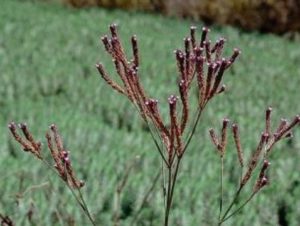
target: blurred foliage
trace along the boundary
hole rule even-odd
[[[74,220],[77,225],[88,225],[87,221],[66,188],[54,174],[22,150],[8,135],[7,123],[13,120],[17,122],[27,122],[36,138],[45,142],[44,134],[51,123],[57,123],[79,177],[87,181],[83,193],[99,225],[112,225],[114,192],[127,164],[139,154],[141,159],[130,175],[121,203],[122,213],[121,226],[132,226],[131,221],[161,164],[159,156],[149,134],[126,99],[110,89],[100,78],[94,66],[97,61],[101,60],[110,74],[115,75],[113,64],[100,43],[100,36],[107,34],[109,24],[116,21],[120,26],[120,32],[126,51],[130,52],[130,36],[135,33],[139,39],[141,58],[141,79],[151,96],[160,100],[162,113],[168,113],[167,99],[168,95],[177,93],[176,80],[177,69],[173,53],[174,48],[183,48],[182,39],[189,30],[190,22],[141,13],[135,14],[117,10],[91,9],[78,10],[55,4],[16,0],[1,0],[0,21],[0,188],[0,213],[10,215],[17,225],[66,225]],[[208,136],[209,127],[219,128],[222,118],[226,116],[240,125],[242,140],[246,156],[250,155],[264,126],[264,110],[270,104],[274,109],[273,119],[278,122],[282,116],[291,117],[300,111],[299,99],[300,69],[300,42],[287,40],[270,34],[246,33],[230,27],[211,27],[211,37],[213,41],[222,34],[228,41],[227,55],[231,55],[232,47],[240,47],[242,55],[224,79],[229,91],[212,101],[206,111],[184,160],[175,195],[172,225],[195,225],[212,226],[217,217],[218,207],[218,158]],[[293,140],[281,143],[272,154],[270,172],[271,184],[262,191],[239,216],[229,221],[226,226],[238,225],[245,226],[278,225],[279,219],[284,219],[292,226],[298,226],[300,221],[300,164],[300,133],[298,129]],[[160,225],[163,215],[163,202],[161,180],[155,188],[150,200],[143,210],[137,225]],[[238,171],[236,153],[229,146],[225,168],[225,204],[236,189]],[[28,219],[28,211],[33,206],[32,224]],[[204,24],[196,23],[199,29]]]
[[[113,8],[136,9],[161,11],[168,15],[172,15],[191,18],[195,20],[203,20],[208,23],[231,24],[237,25],[245,29],[250,30],[270,31],[277,33],[282,33],[290,31],[300,31],[300,1],[296,0],[201,0],[203,1],[195,0],[164,0],[166,1],[158,0],[62,0],[66,3],[76,7],[91,6],[97,6]]]
[[[97,6],[98,6],[110,8],[117,8],[130,9],[151,10],[159,10],[162,5],[163,1],[161,0],[62,0],[62,1],[75,7]]]
[[[195,19],[201,19],[209,23],[214,22],[222,24],[232,24],[240,26],[245,29],[250,30],[256,29],[263,31],[271,31],[277,33],[281,33],[289,31],[300,31],[300,2],[297,0],[227,0],[206,0],[202,1],[192,0],[183,1],[177,0],[167,0],[166,7],[165,8],[167,13],[173,15],[180,15],[186,17],[191,17]]]

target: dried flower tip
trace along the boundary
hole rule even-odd
[[[148,108],[151,113],[155,113],[157,110],[157,108],[158,100],[154,99],[148,99],[145,103],[145,104]]]
[[[20,144],[21,144],[22,147],[25,152],[31,151],[32,153],[33,149],[29,142],[22,138],[17,132],[17,124],[16,126],[15,122],[12,122],[8,124],[8,127],[15,140]]]
[[[186,83],[185,80],[181,79],[183,80],[180,80],[179,84],[180,90],[180,92],[183,92],[186,87],[186,85],[185,87]]]
[[[49,127],[52,131],[56,130],[56,125],[55,124],[51,124]]]
[[[218,91],[219,86],[222,80],[222,78],[224,74],[224,72],[226,68],[227,62],[225,58],[222,58],[220,65],[220,68],[217,74],[212,88],[209,94],[209,98],[213,97],[215,93],[220,93],[220,90]],[[225,88],[226,87],[222,88],[225,89]],[[223,89],[222,92],[224,91]],[[215,67],[217,67],[216,65]]]
[[[238,48],[234,48],[234,51],[231,59],[234,59],[230,61],[232,62],[233,63],[236,58],[241,54],[241,52]]]
[[[229,121],[229,119],[225,118],[223,120],[222,130],[221,137],[221,147],[222,149],[221,152],[223,156],[225,153],[226,146],[227,140],[227,129]]]
[[[273,107],[268,107],[266,111],[266,115],[270,115],[273,109],[271,108]]]
[[[293,138],[293,133],[291,132],[289,132],[283,137],[288,138]]]
[[[234,134],[238,135],[238,131],[239,131],[238,125],[234,123],[233,125],[232,123],[232,127],[233,133]]]
[[[255,186],[254,191],[255,192],[257,192],[262,188],[268,184],[268,182],[269,182],[267,177],[266,176],[262,176],[264,177],[258,179]]]
[[[111,47],[110,42],[107,35],[106,35],[102,37],[101,38],[101,39],[106,50],[106,51],[110,53],[111,51]]]
[[[240,140],[239,129],[237,124],[233,124],[232,127],[233,134],[234,140],[236,146],[238,157],[239,162],[241,167],[243,167],[244,166],[243,153]]]
[[[80,188],[84,186],[85,184],[86,183],[82,180],[79,180],[79,186]]]
[[[177,61],[181,63],[182,61],[183,63],[184,57],[183,52],[180,50],[175,50],[174,53],[175,51]]]
[[[295,125],[300,123],[300,115],[296,115],[292,123],[290,124],[295,124]]]
[[[300,115],[296,115],[292,122],[279,132],[278,136],[279,136],[278,138],[280,139],[283,135],[289,132],[290,132],[290,130],[298,124],[299,124],[300,120]]]
[[[137,43],[137,36],[135,35],[133,35],[131,39],[132,42]]]
[[[266,134],[271,135],[271,131],[269,130],[271,130],[270,125],[271,127],[271,115],[272,109],[270,106],[266,111],[266,118],[265,116],[266,124],[265,133],[268,133]]]
[[[259,188],[261,188],[268,184],[268,178],[267,177],[263,177],[261,180],[261,187]]]
[[[288,125],[288,120],[283,118],[282,118],[280,123],[278,127],[275,132],[274,137],[276,133],[278,135],[284,128],[285,130],[287,123]]]
[[[175,95],[171,95],[168,99],[169,104],[172,105],[176,105],[177,99],[178,99]]]
[[[204,42],[206,39],[207,35],[210,30],[206,27],[203,27],[202,30],[202,34],[201,38],[200,47],[203,47],[204,43]]]
[[[227,118],[224,118],[223,121],[223,129],[226,129],[228,125],[228,123],[231,121]]]
[[[195,27],[197,26],[192,26],[191,25],[190,30],[191,41],[193,49],[196,47],[196,42],[195,33],[197,28]]]
[[[195,47],[194,50],[195,55],[195,59],[198,57],[200,57],[203,51],[203,48],[197,47]]]
[[[176,56],[177,64],[180,74],[181,78],[184,78],[184,55],[181,50],[176,50],[175,52]]]
[[[216,134],[213,128],[210,128],[209,131],[210,136],[213,143],[217,148],[219,150],[220,147],[218,139]]]
[[[15,122],[12,122],[8,124],[8,128],[12,131],[12,130],[16,130],[16,126]]]
[[[62,160],[62,162],[66,164],[70,164],[70,158],[68,157],[64,157]]]
[[[183,58],[183,52],[181,50],[177,49],[175,50],[174,51],[174,52],[176,56],[176,58]]]
[[[121,54],[119,53],[120,51],[120,47],[119,49],[120,45],[119,47],[119,41],[117,37],[112,37],[111,39],[111,43],[114,51],[116,52],[114,53]]]
[[[190,45],[191,39],[189,37],[185,37],[187,38],[184,38],[185,50],[185,51],[187,55],[190,51]]]
[[[139,62],[138,51],[137,38],[135,34],[134,37],[133,35],[131,39],[133,54],[134,58],[133,62],[135,66],[135,69],[138,70],[136,69],[139,65]]]
[[[196,26],[191,26],[190,29],[191,33],[195,33],[195,32],[197,28]]]
[[[212,53],[214,53],[218,47],[219,45],[220,40],[218,39],[215,44],[211,50]]]
[[[224,118],[223,121],[222,131],[222,135],[223,137],[223,133],[226,133],[226,131],[228,124],[230,121],[228,118]],[[224,134],[225,135],[227,134]]]
[[[224,38],[221,38],[216,42],[215,46],[211,49],[211,53],[215,53],[214,52],[216,53],[215,58],[217,60],[219,59],[222,53],[222,52],[224,45],[224,44],[226,40]]]
[[[19,123],[18,126],[20,129],[27,129],[27,124],[25,123]]]
[[[222,37],[222,38],[219,39],[219,45],[222,46],[223,46],[226,41],[226,39]]]
[[[226,91],[226,85],[223,84],[217,92],[217,94],[219,94],[225,91]]]
[[[65,151],[61,151],[63,152],[61,153],[63,158],[67,158],[69,156],[69,152],[64,150]]]
[[[267,160],[266,159],[263,161],[263,165],[262,170],[264,171],[272,164]]]
[[[99,63],[95,65],[99,73],[105,82],[109,85],[114,89],[120,93],[126,95],[125,90],[110,78],[105,71],[103,65],[100,63]],[[120,67],[120,66],[117,60],[113,59],[113,61],[117,70],[117,71],[124,83],[124,78],[122,77],[122,73]],[[129,94],[128,95],[129,97]]]
[[[112,36],[113,37],[117,37],[117,26],[114,22],[114,24],[112,24],[109,26]]]
[[[196,26],[191,26],[190,29],[191,33],[191,37],[196,34],[194,33],[196,32],[197,28]]]
[[[234,51],[232,55],[229,60],[230,63],[229,66],[234,63],[236,59],[241,53],[241,51],[239,49],[235,48],[234,47]]]

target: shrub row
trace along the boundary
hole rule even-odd
[[[300,0],[201,0],[203,1],[195,0],[121,0],[62,0],[65,2],[75,7],[92,6],[96,6],[112,8],[116,7],[126,9],[153,10],[161,12],[167,15],[186,17],[198,20],[202,20],[208,23],[231,24],[236,25],[248,30],[256,30],[279,33],[283,33],[289,31],[300,31]]]

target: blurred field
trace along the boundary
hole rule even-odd
[[[86,219],[67,190],[51,172],[30,156],[21,152],[19,146],[9,137],[6,125],[9,121],[27,122],[36,137],[45,141],[44,135],[49,125],[55,122],[64,138],[75,168],[86,183],[84,194],[99,225],[111,225],[114,192],[125,168],[137,155],[141,156],[130,177],[122,199],[122,225],[129,225],[134,214],[160,165],[159,156],[156,152],[149,133],[145,130],[135,111],[124,97],[118,95],[105,85],[96,72],[94,64],[101,60],[113,75],[112,63],[100,44],[100,36],[106,33],[111,22],[120,24],[120,33],[128,47],[131,34],[137,34],[140,43],[141,61],[141,78],[152,96],[160,100],[163,112],[167,112],[166,98],[175,92],[176,73],[173,49],[182,47],[182,39],[188,31],[191,22],[165,18],[155,15],[96,9],[77,10],[63,7],[58,4],[35,3],[12,0],[2,0],[0,15],[0,178],[0,213],[7,214],[13,218],[18,225],[70,225],[74,219],[76,225],[87,225]],[[225,79],[229,91],[211,102],[207,110],[184,162],[174,200],[173,225],[214,225],[218,210],[218,158],[207,134],[208,127],[218,127],[225,116],[240,124],[243,145],[248,156],[253,149],[264,126],[264,112],[266,107],[271,105],[274,109],[274,121],[278,122],[283,115],[289,118],[300,112],[299,98],[300,70],[300,43],[292,42],[276,36],[256,33],[245,33],[229,27],[211,27],[213,41],[222,34],[228,41],[228,55],[233,47],[239,47],[243,54]],[[300,132],[298,129],[292,141],[284,142],[274,150],[270,172],[271,184],[245,208],[241,215],[224,225],[257,225],[283,225],[279,220],[287,220],[289,226],[298,226],[300,221]],[[160,225],[163,217],[162,187],[158,184],[150,201],[142,213],[142,220],[137,225]],[[225,169],[227,198],[232,197],[238,173],[236,153],[229,150]],[[34,205],[32,224],[26,217],[30,207]],[[203,24],[197,22],[199,29]],[[33,185],[38,188],[29,189]]]

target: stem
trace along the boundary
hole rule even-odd
[[[200,120],[203,110],[205,106],[201,107],[199,107],[196,117],[196,119],[191,131],[187,139],[186,145],[185,145],[183,149],[182,154],[183,155],[188,147],[195,132],[198,124]]]
[[[176,163],[173,179],[171,174],[172,170],[173,169],[169,168],[169,180],[168,187],[167,202],[165,216],[165,222],[164,226],[168,226],[168,224],[170,212],[171,207],[173,198],[174,191],[177,179],[178,172],[181,160],[181,157],[179,157]]]
[[[238,191],[237,191],[234,197],[234,198],[227,209],[223,216],[219,222],[219,226],[220,225],[222,224],[224,219],[225,219],[229,212],[230,211],[237,200],[240,193],[243,187],[241,185]]]
[[[172,178],[172,167],[167,164],[169,172],[168,192],[167,193],[167,201],[165,213],[165,221],[164,226],[168,226],[170,211],[172,203],[174,191],[177,179],[178,172],[181,160],[182,157],[189,145],[193,136],[195,133],[196,129],[201,117],[205,104],[203,107],[199,107],[198,111],[197,112],[195,122],[189,135],[188,136],[186,144],[183,149],[182,154],[182,155],[178,157],[178,159],[176,163],[173,179]]]
[[[223,204],[223,182],[224,166],[224,159],[222,155],[220,159],[221,164],[220,177],[220,207],[219,216],[219,220],[220,222],[222,212]]]
[[[167,200],[165,212],[165,221],[164,225],[167,226],[168,226],[169,216],[171,206],[170,199],[171,192],[172,180],[172,167],[168,167],[168,185],[167,196]]]
[[[79,199],[75,192],[73,188],[66,182],[62,179],[55,169],[43,158],[42,157],[41,161],[56,174],[57,174],[62,181],[66,184],[68,188],[71,192],[76,201],[82,209],[85,214],[86,215],[93,226],[96,226],[96,224],[92,217],[84,199],[81,192],[79,188],[77,190],[79,194]]]
[[[155,137],[152,131],[149,123],[148,120],[145,119],[144,121],[145,121],[149,129],[151,136],[152,140],[153,140],[156,147],[162,159],[167,166],[169,165],[160,147],[159,146],[159,145],[156,139],[155,138]]]
[[[93,225],[96,225],[94,220],[91,215],[90,210],[89,212],[88,205],[86,203],[85,199],[84,199],[81,191],[79,187],[77,190],[79,194],[79,196],[82,202],[85,207],[86,213],[89,219]]]
[[[166,165],[168,166],[168,163],[164,155],[162,150],[159,146],[158,142],[155,137],[152,130],[151,129],[149,121],[145,118],[142,117],[143,121],[147,124],[147,126],[149,129],[151,136],[152,140],[153,140],[156,147],[161,157]],[[141,116],[141,111],[140,111],[138,106],[134,103],[133,103],[136,108],[136,109],[139,113]],[[158,131],[156,127],[155,126],[156,132],[157,133],[159,137],[160,136]],[[146,115],[145,117],[147,117]]]
[[[164,167],[165,167],[163,163],[163,159],[161,165],[162,181],[163,196],[164,200],[164,206],[166,206],[166,180]]]
[[[117,188],[116,195],[116,199],[115,203],[116,207],[115,205],[114,216],[113,220],[114,222],[114,226],[118,226],[119,224],[119,213],[120,201],[121,191],[118,189]]]
[[[143,209],[143,208],[148,200],[148,199],[152,192],[160,176],[160,170],[159,170],[155,177],[151,186],[144,197],[140,206],[133,219],[132,220],[130,225],[134,225],[134,224],[138,219],[139,214],[140,214]]]
[[[222,224],[224,222],[236,214],[247,204],[251,201],[254,196],[255,196],[256,192],[253,192],[249,198],[239,207],[235,210],[228,216],[226,217],[224,216],[221,221],[220,223]]]
[[[96,224],[90,213],[88,208],[83,198],[83,197],[78,198],[78,197],[75,192],[73,188],[72,188],[66,183],[69,189],[76,200],[81,207],[85,214],[88,218],[92,224],[94,226],[96,226]],[[79,191],[79,188],[76,190]]]
[[[171,193],[170,202],[172,202],[174,190],[176,184],[178,172],[180,164],[181,158],[182,157],[179,157],[177,162],[174,174],[172,187],[171,189]]]

